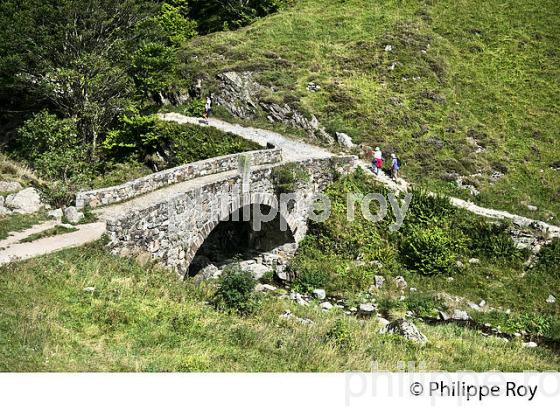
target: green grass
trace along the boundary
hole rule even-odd
[[[0,217],[0,239],[6,239],[9,233],[15,232],[22,231],[42,222],[46,221],[48,218],[45,212],[37,212],[39,213],[28,215],[13,214],[5,217]]]
[[[33,234],[27,237],[20,241],[22,243],[26,243],[35,241],[43,238],[50,237],[63,234],[77,231],[77,229],[73,227],[69,227],[59,225],[47,230]]]
[[[265,298],[256,312],[246,317],[219,312],[207,303],[213,291],[209,288],[196,289],[178,280],[172,273],[150,266],[142,267],[133,261],[110,256],[98,242],[92,245],[2,267],[0,273],[0,371],[318,371],[371,370],[372,360],[377,362],[380,369],[397,370],[400,361],[424,362],[427,370],[484,370],[497,369],[508,371],[560,369],[560,358],[546,348],[526,349],[518,342],[507,343],[495,338],[485,338],[474,331],[451,325],[432,327],[418,322],[419,327],[431,341],[424,348],[394,336],[378,335],[376,320],[362,322],[335,312],[324,313],[315,307],[302,307],[285,300]],[[307,326],[279,317],[286,308],[298,316],[311,318],[316,324]],[[84,287],[96,287],[93,293],[84,292]]]
[[[560,173],[549,166],[560,154],[559,128],[560,55],[556,49],[560,39],[560,4],[553,0],[500,0],[496,1],[470,0],[420,1],[372,0],[300,0],[294,7],[263,19],[243,29],[195,38],[184,47],[182,72],[188,77],[212,79],[218,73],[231,70],[255,72],[258,81],[277,90],[263,92],[260,101],[288,102],[304,113],[314,113],[328,130],[346,132],[358,142],[382,146],[386,151],[397,150],[403,162],[402,176],[431,189],[465,197],[470,195],[442,180],[445,173],[456,172],[462,175],[483,174],[471,178],[482,193],[476,202],[556,223],[560,221]],[[309,81],[316,81],[323,89],[315,93],[305,90]],[[468,141],[473,138],[486,149],[478,155]],[[494,170],[506,175],[494,183],[490,177]],[[527,204],[538,205],[538,211],[528,211]],[[263,116],[253,122],[266,127]],[[392,45],[392,51],[385,51],[385,45]]]

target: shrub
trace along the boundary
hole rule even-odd
[[[422,190],[414,190],[412,193],[412,199],[410,204],[408,213],[405,220],[406,225],[422,225],[426,226],[447,220],[456,213],[456,208],[453,207],[447,197],[436,195],[431,195]]]
[[[253,292],[256,282],[253,278],[250,273],[241,270],[238,264],[225,270],[219,280],[219,287],[214,297],[214,303],[217,308],[228,311],[234,311],[240,314],[247,314],[252,312],[256,306],[256,301]]]
[[[155,115],[146,116],[138,114],[121,116],[120,121],[120,127],[110,132],[102,145],[114,156],[129,159],[135,155],[139,161],[147,161],[156,154],[166,155],[166,166],[170,167],[214,157],[252,150],[261,149],[259,145],[236,136],[213,128],[187,124],[180,124],[158,120]]]
[[[551,243],[543,247],[538,256],[539,256],[538,260],[533,269],[544,273],[548,273],[552,274],[555,278],[560,279],[560,239],[555,238]]]
[[[353,337],[350,325],[348,321],[342,318],[338,318],[331,329],[326,333],[326,339],[335,344],[339,348],[343,350],[351,350],[357,346],[356,342]]]
[[[77,178],[90,168],[87,156],[87,150],[79,138],[76,124],[73,119],[60,119],[55,115],[42,111],[26,121],[18,131],[18,145],[16,149],[19,156],[27,160],[34,168],[40,176],[54,180],[61,180],[67,183]]]
[[[522,254],[513,241],[507,230],[507,225],[501,223],[497,224],[489,223],[483,220],[478,220],[468,224],[464,231],[470,239],[469,244],[469,248],[473,254],[479,254],[491,258],[515,259],[519,258]]]
[[[272,179],[274,184],[275,190],[277,194],[286,193],[291,193],[297,190],[298,185],[309,181],[310,177],[307,171],[302,165],[295,163],[291,163],[275,167],[272,171]]]
[[[457,257],[457,252],[463,247],[463,243],[459,240],[455,239],[450,236],[449,232],[439,227],[421,227],[415,226],[407,232],[401,241],[400,246],[401,257],[404,263],[408,268],[425,275],[433,275],[438,273],[449,274],[454,270]]]

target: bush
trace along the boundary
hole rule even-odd
[[[18,131],[18,145],[16,149],[20,157],[26,159],[33,167],[40,176],[54,180],[62,180],[65,184],[82,176],[90,167],[87,150],[78,137],[77,125],[73,119],[60,119],[55,115],[42,111],[26,121]]]
[[[278,194],[295,192],[300,184],[308,182],[310,178],[309,174],[305,168],[301,165],[296,163],[291,163],[275,167],[272,171],[272,178],[276,193]]]
[[[114,156],[127,159],[136,156],[137,160],[146,162],[156,154],[165,155],[166,166],[170,167],[219,156],[257,149],[262,149],[259,145],[229,133],[225,133],[215,128],[161,121],[154,115],[145,116],[136,114],[121,116],[119,128],[110,132],[102,145]]]
[[[551,243],[542,248],[538,256],[539,256],[538,260],[533,269],[544,273],[548,273],[552,274],[555,278],[560,279],[560,239],[555,238]]]
[[[457,257],[457,252],[463,248],[463,243],[459,240],[452,238],[447,231],[439,227],[422,227],[414,226],[402,239],[400,245],[400,251],[402,260],[407,267],[424,275],[433,275],[438,273],[445,274],[450,274],[454,270]]]
[[[472,253],[476,255],[482,255],[491,258],[514,259],[519,258],[522,254],[513,241],[509,233],[507,225],[501,223],[497,224],[489,223],[483,220],[478,220],[468,224],[464,231],[470,239],[469,243],[469,247]]]
[[[350,325],[348,321],[342,318],[338,318],[331,329],[327,332],[326,337],[327,340],[335,344],[339,348],[343,350],[351,350],[356,347],[357,344],[353,337]]]
[[[240,314],[247,314],[252,312],[256,306],[256,300],[253,293],[256,283],[250,273],[241,270],[238,264],[225,270],[219,280],[219,287],[214,297],[214,304],[219,309],[229,311],[234,311]]]
[[[421,190],[414,190],[412,193],[412,200],[410,204],[408,213],[405,220],[405,225],[419,225],[428,226],[440,222],[449,220],[456,212],[456,208],[452,206],[448,198],[443,196],[429,194],[425,191]]]

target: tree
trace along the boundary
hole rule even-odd
[[[7,0],[2,6],[3,19],[10,21],[9,27],[2,29],[0,39],[11,41],[1,50],[7,54],[0,67],[4,89],[21,89],[32,94],[45,105],[54,107],[63,117],[75,119],[82,142],[90,148],[91,157],[95,158],[100,135],[126,108],[135,93],[134,84],[128,72],[128,57],[138,44],[140,34],[138,27],[144,22],[152,18],[160,7],[154,1],[130,0],[119,1],[109,0],[26,0],[22,2]]]

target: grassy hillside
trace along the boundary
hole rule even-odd
[[[557,46],[560,42],[560,3],[553,0],[499,0],[490,2],[481,0],[402,1],[382,0],[299,0],[295,6],[235,32],[222,32],[194,39],[186,45],[183,54],[185,76],[211,79],[218,73],[231,70],[255,72],[259,82],[275,89],[260,95],[262,101],[287,102],[308,114],[314,113],[329,131],[346,131],[356,141],[397,151],[403,159],[405,177],[433,189],[465,197],[471,194],[449,182],[446,174],[454,172],[466,177],[466,182],[480,189],[479,203],[558,223],[560,219],[560,172],[550,167],[560,158],[560,101],[560,54]],[[321,91],[309,92],[306,87],[311,80],[320,85]],[[529,211],[527,205],[537,205],[538,211]]]
[[[246,317],[218,312],[207,303],[212,288],[195,289],[177,281],[172,273],[148,266],[144,268],[132,261],[110,256],[99,243],[89,246],[0,268],[0,371],[317,371],[370,370],[372,361],[378,361],[380,369],[398,369],[399,361],[423,362],[428,370],[483,370],[498,369],[506,371],[560,369],[559,357],[546,348],[526,349],[518,341],[508,342],[451,324],[432,327],[419,322],[418,327],[431,340],[424,348],[398,337],[379,334],[376,320],[362,322],[333,311],[326,313],[315,307],[303,307],[288,301],[265,296],[258,311]],[[312,319],[316,323],[306,325],[279,317],[286,308],[298,316]],[[86,287],[95,287],[93,293],[86,291]]]

